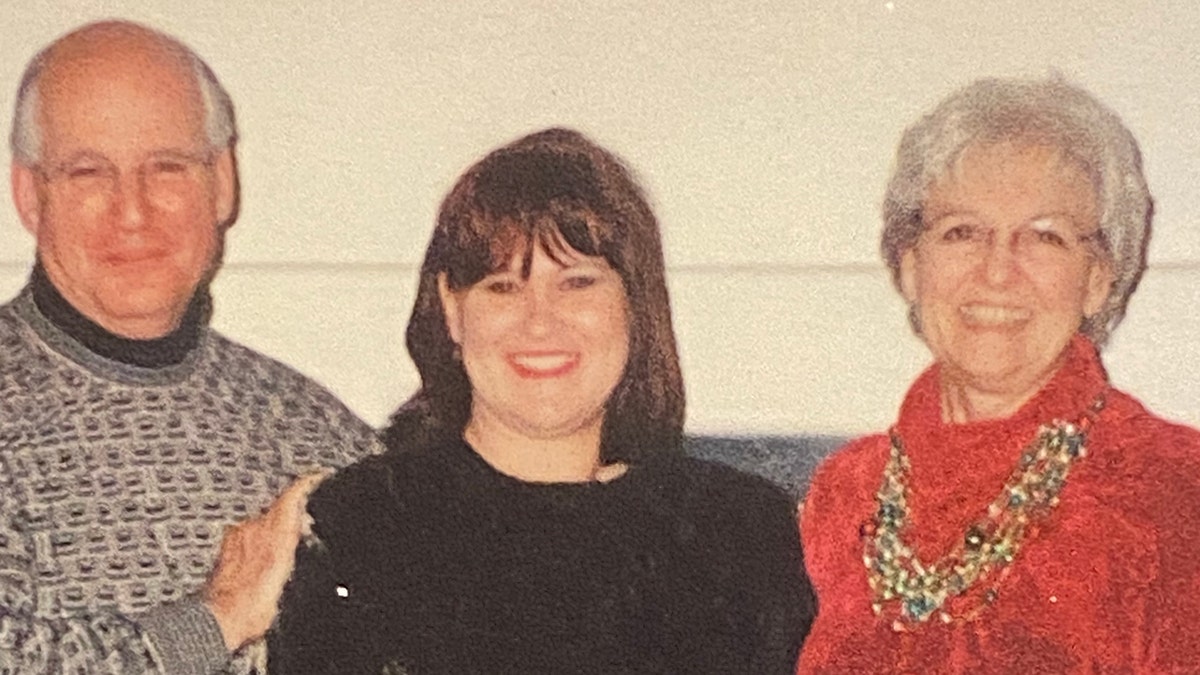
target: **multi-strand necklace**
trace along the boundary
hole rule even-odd
[[[875,614],[894,616],[892,627],[899,632],[911,629],[936,615],[944,622],[971,619],[998,597],[997,588],[1033,528],[1056,506],[1072,465],[1086,455],[1086,435],[1105,400],[1102,393],[1076,423],[1057,421],[1041,426],[1032,442],[1024,448],[1017,465],[998,496],[989,505],[986,515],[968,527],[963,537],[949,554],[931,564],[922,563],[905,537],[909,515],[909,460],[898,432],[892,429],[890,454],[876,499],[877,509],[874,519],[863,526],[864,554]],[[983,586],[979,601],[972,609],[954,616],[946,603],[978,585]]]

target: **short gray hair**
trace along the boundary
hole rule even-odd
[[[974,145],[1026,140],[1055,147],[1088,174],[1096,191],[1100,223],[1100,247],[1115,276],[1112,287],[1099,313],[1083,321],[1079,331],[1101,346],[1123,318],[1128,301],[1144,272],[1153,206],[1143,171],[1138,143],[1117,115],[1089,92],[1058,77],[1043,79],[980,79],[954,92],[903,133],[884,201],[881,251],[896,284],[900,287],[900,262],[904,253],[915,245],[924,228],[922,210],[929,186],[945,175],[966,149]]]
[[[109,25],[144,32],[155,37],[170,49],[179,53],[190,65],[199,90],[204,111],[206,139],[212,148],[232,147],[238,139],[234,110],[231,98],[210,67],[194,50],[171,36],[136,23],[120,21],[90,24],[68,34],[39,51],[30,61],[23,72],[15,104],[10,139],[10,148],[14,160],[27,165],[36,165],[41,158],[41,139],[37,116],[39,105],[38,84],[55,47],[65,38],[95,27]]]

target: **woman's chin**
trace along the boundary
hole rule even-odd
[[[548,441],[570,438],[599,426],[594,415],[571,415],[549,414],[551,415],[530,416],[519,421],[518,427],[527,438]]]

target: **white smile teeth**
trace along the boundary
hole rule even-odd
[[[567,354],[561,354],[557,355],[519,355],[513,357],[513,361],[518,365],[529,370],[540,371],[550,371],[563,367],[571,361],[572,356]]]
[[[971,304],[960,307],[960,312],[967,320],[977,324],[990,325],[1000,325],[1028,320],[1031,316],[1030,310],[990,305]]]

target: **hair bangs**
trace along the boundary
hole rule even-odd
[[[616,209],[605,195],[596,167],[586,157],[534,147],[499,152],[483,161],[472,174],[469,202],[462,217],[452,225],[450,254],[446,266],[451,287],[461,289],[476,283],[488,274],[507,269],[515,257],[521,256],[521,276],[528,276],[536,245],[560,265],[575,255],[604,257],[615,266],[617,254],[612,223],[617,217]]]
[[[535,250],[541,249],[555,264],[566,266],[576,257],[604,257],[609,264],[615,266],[613,228],[599,219],[590,210],[553,208],[550,212],[531,214],[519,220],[511,219],[496,220],[480,214],[468,219],[458,239],[459,246],[447,262],[448,279],[451,287],[457,290],[473,285],[488,275],[509,269],[515,258],[520,258],[519,272],[523,279],[529,277]]]

